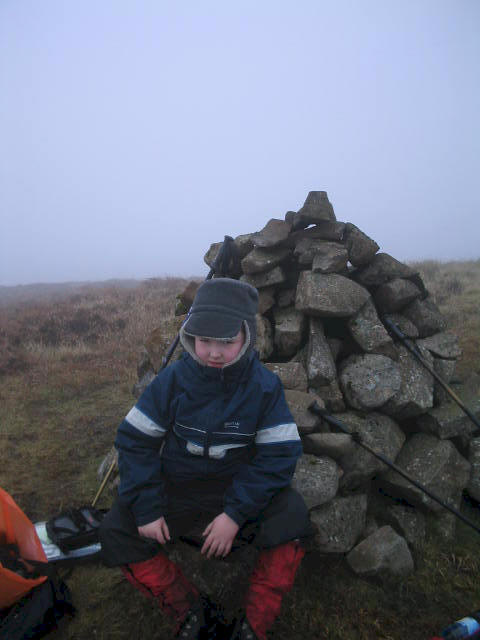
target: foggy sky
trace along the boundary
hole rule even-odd
[[[346,0],[185,1],[1,0],[0,11],[0,284],[206,274],[203,255],[211,242],[261,229],[270,218],[283,218],[287,210],[299,210],[309,190],[327,190],[338,220],[353,222],[398,260],[479,258],[480,170],[480,2],[476,0]]]

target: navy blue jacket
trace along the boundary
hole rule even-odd
[[[224,494],[224,510],[240,527],[247,519],[254,519],[279,490],[289,485],[302,449],[297,427],[287,406],[280,379],[261,364],[255,352],[250,352],[237,363],[223,369],[202,366],[187,353],[179,360],[161,371],[146,389],[119,427],[115,443],[119,453],[120,499],[130,507],[139,526],[153,521],[166,514],[168,486],[193,487],[201,480],[218,480],[228,488]]]

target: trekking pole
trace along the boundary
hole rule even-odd
[[[231,236],[225,235],[224,240],[205,280],[211,279],[215,274],[224,275],[228,272],[229,262],[233,255],[235,257],[234,248],[234,240]],[[117,464],[116,455],[114,458],[102,482],[92,503],[94,508],[103,491],[109,479],[113,473]],[[168,364],[179,342],[179,332],[169,347],[165,355],[162,359],[162,363],[159,371],[163,370]],[[184,325],[190,314],[190,309],[182,325]]]
[[[382,454],[375,451],[368,445],[363,440],[358,432],[350,432],[345,424],[341,421],[328,413],[326,409],[321,408],[316,401],[309,407],[310,411],[323,418],[324,420],[340,429],[344,433],[351,436],[353,441],[358,444],[374,456],[399,474],[433,500],[449,511],[466,524],[471,527],[480,535],[480,528],[457,510],[446,503],[440,498],[433,493]]]
[[[401,330],[388,316],[384,316],[383,320],[384,324],[388,327],[395,336],[401,340],[406,347],[420,362],[450,396],[460,407],[475,425],[478,429],[471,435],[476,435],[480,427],[480,422],[472,412],[465,405],[455,392],[451,388],[448,384],[444,382],[440,376],[434,371],[423,357],[418,347],[411,342]]]

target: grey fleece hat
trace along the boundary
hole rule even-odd
[[[192,305],[188,319],[182,329],[188,335],[207,337],[217,339],[228,339],[236,336],[245,322],[247,323],[250,335],[250,347],[255,343],[256,329],[256,322],[255,318],[258,308],[258,292],[253,286],[235,279],[225,278],[208,279],[199,287]]]

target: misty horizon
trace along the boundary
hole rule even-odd
[[[15,2],[7,0],[0,5],[0,209],[0,285],[97,281],[159,277],[204,277],[209,269],[202,260],[211,243],[259,230],[272,218],[283,218],[288,210],[299,210],[310,190],[326,190],[338,221],[351,222],[376,241],[383,251],[402,261],[433,259],[442,261],[478,259],[480,192],[477,185],[480,165],[479,3],[474,0],[425,0],[400,4],[371,0],[360,3],[305,0],[292,5],[275,2],[227,4],[212,1],[207,5],[106,2],[63,3],[57,0]]]

